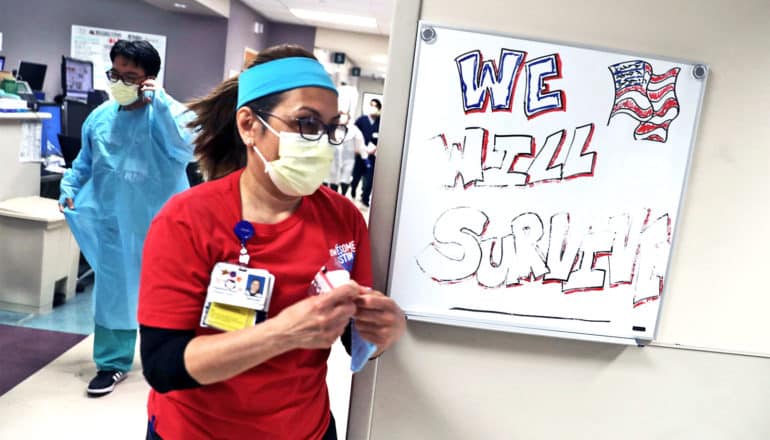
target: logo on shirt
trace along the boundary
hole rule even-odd
[[[356,251],[356,244],[354,240],[346,243],[337,244],[329,250],[330,256],[335,257],[340,264],[349,272],[351,272],[353,267]]]

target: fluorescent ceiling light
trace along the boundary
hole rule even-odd
[[[326,12],[292,8],[290,11],[293,15],[301,19],[312,21],[340,24],[363,27],[373,28],[377,27],[376,19],[371,17],[359,16]]]
[[[187,5],[182,3],[174,3],[173,6],[177,8],[184,9],[188,8],[187,7]]]

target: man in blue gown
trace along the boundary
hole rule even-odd
[[[154,216],[171,196],[188,188],[186,166],[192,159],[192,134],[185,126],[194,116],[161,89],[155,80],[162,62],[158,53],[149,42],[119,40],[111,49],[112,68],[107,72],[112,98],[97,108],[89,115],[82,128],[82,149],[62,179],[60,206],[85,257],[94,270],[95,282],[93,290],[95,331],[93,353],[98,372],[88,385],[88,396],[97,397],[110,393],[131,369],[136,343],[138,289],[141,254],[146,233]]]

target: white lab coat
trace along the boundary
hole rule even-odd
[[[352,122],[348,124],[348,131],[346,137],[340,145],[335,146],[335,153],[328,178],[325,181],[330,184],[349,184],[352,180],[352,174],[354,166],[356,154],[366,154],[366,148],[363,135],[359,129]]]

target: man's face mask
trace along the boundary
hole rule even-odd
[[[265,169],[275,186],[283,193],[290,196],[304,196],[312,194],[320,187],[324,179],[328,176],[333,158],[334,150],[329,143],[327,135],[323,135],[319,140],[305,140],[299,133],[287,132],[278,132],[274,129],[257,114],[258,119],[274,134],[279,137],[279,158],[271,162],[267,161],[257,147],[253,146],[254,151],[264,163]]]
[[[138,92],[139,88],[138,84],[127,85],[120,81],[115,82],[110,82],[110,90],[113,97],[118,104],[122,106],[127,106],[132,104],[138,100],[139,96]]]

